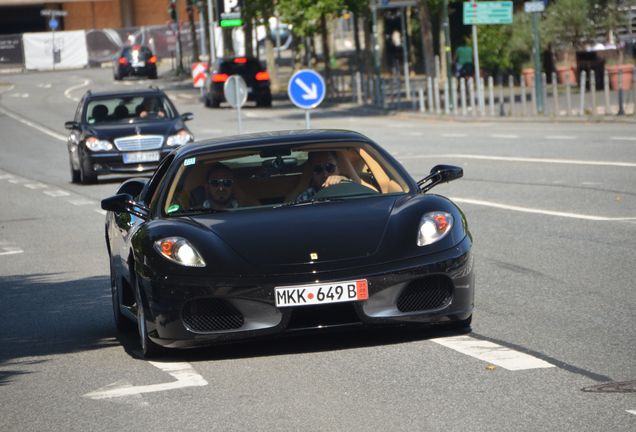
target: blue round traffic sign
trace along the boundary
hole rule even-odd
[[[308,109],[314,108],[322,102],[325,96],[326,85],[323,79],[319,73],[309,69],[304,69],[293,74],[288,83],[288,94],[291,101],[299,108]]]
[[[51,30],[55,30],[57,29],[59,25],[59,21],[54,17],[51,17],[48,24]]]

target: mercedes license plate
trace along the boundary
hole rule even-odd
[[[132,63],[132,67],[138,68],[146,66],[144,61],[133,61]]]
[[[145,152],[127,153],[123,154],[123,161],[125,164],[134,163],[155,162],[160,160],[160,153],[155,151],[156,152]]]
[[[350,281],[335,282],[275,288],[275,301],[277,307],[302,306],[362,300],[368,300],[368,285],[366,279]]]

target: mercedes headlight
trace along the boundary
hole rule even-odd
[[[431,212],[424,215],[421,219],[417,237],[417,246],[427,246],[440,240],[450,232],[453,224],[453,218],[451,214],[444,212]]]
[[[109,151],[113,149],[113,144],[106,140],[100,140],[95,137],[88,137],[85,142],[87,148],[92,151]]]
[[[194,139],[193,135],[183,129],[179,131],[175,135],[171,135],[167,140],[167,146],[178,146],[186,144],[193,141]]]
[[[155,241],[154,248],[158,253],[169,260],[181,265],[191,267],[205,267],[205,263],[198,251],[185,239],[181,237],[171,237]]]

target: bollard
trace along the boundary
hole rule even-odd
[[[515,104],[514,83],[514,79],[512,75],[509,75],[508,81],[509,87],[510,99],[509,97],[510,103],[510,115],[513,116],[515,115]]]
[[[633,110],[632,114],[636,116],[636,67],[634,67],[632,71],[632,75],[633,79],[632,84],[632,91],[633,95],[632,99],[633,103]]]
[[[460,111],[458,106],[458,102],[457,87],[458,83],[456,77],[452,77],[451,80],[451,86],[452,108],[456,116],[458,115]]]
[[[445,78],[444,83],[444,114],[449,116],[450,112],[450,105],[449,84],[449,80]]]
[[[461,107],[461,111],[463,116],[467,116],[466,97],[466,81],[464,77],[460,78],[460,87]]]
[[[520,78],[521,95],[522,109],[522,115],[527,117],[527,113],[526,98],[527,97],[525,81],[523,75],[521,75]]]
[[[553,72],[551,76],[552,86],[552,94],[554,106],[554,116],[557,117],[560,115],[559,106],[559,100],[558,89],[557,76],[556,72]]]
[[[569,72],[567,75],[566,73],[566,108],[567,108],[566,112],[566,116],[570,116],[572,112],[571,90],[570,76]]]
[[[422,114],[423,113],[425,112],[424,99],[424,91],[423,87],[419,87],[418,90],[419,106],[419,110]]]
[[[431,77],[427,77],[427,98],[428,112],[432,114],[434,111],[433,93],[432,86],[432,79]]]
[[[617,116],[621,116],[625,114],[623,103],[623,77],[622,68],[619,67],[618,72],[618,87],[619,85],[618,94],[618,111]]]
[[[357,100],[357,104],[359,105],[363,105],[362,85],[361,74],[358,70],[355,75],[356,86]]]
[[[586,71],[582,70],[580,76],[580,100],[579,115],[584,117],[585,113],[585,104],[586,82]]]
[[[605,70],[604,73],[604,83],[603,81],[604,87],[604,94],[605,110],[604,114],[609,116],[610,112],[610,103],[609,82],[609,75],[607,70]]]
[[[484,78],[480,77],[478,84],[477,82],[478,87],[477,90],[477,94],[479,106],[479,115],[483,117],[485,114],[485,87]]]
[[[546,117],[546,111],[547,111],[546,107],[547,95],[547,76],[545,72],[543,72],[542,75],[542,85],[543,99],[544,107],[542,115]]]
[[[592,69],[590,72],[590,80],[591,102],[591,113],[594,117],[597,113],[597,109],[596,88],[596,78],[595,71]]]
[[[471,110],[471,114],[474,118],[477,114],[475,106],[475,91],[474,82],[473,78],[469,78],[468,81],[468,85],[469,105]]]
[[[505,117],[504,98],[503,81],[503,77],[500,75],[498,79],[499,83],[499,116],[501,117]]]
[[[494,84],[493,77],[489,75],[488,80],[488,84],[489,102],[489,106],[490,116],[494,116],[495,114],[495,109],[494,104],[495,106],[494,97]]]
[[[533,79],[529,89],[530,91],[531,97],[531,101],[532,113],[535,117],[538,113],[538,109],[537,104],[535,80]]]
[[[439,80],[437,77],[433,79],[434,98],[435,110],[436,115],[437,114],[441,114],[440,91],[439,84]]]

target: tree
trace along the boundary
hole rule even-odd
[[[435,76],[433,34],[431,20],[431,15],[429,7],[429,0],[418,0],[418,6],[420,25],[420,29],[422,41],[424,68],[426,75]]]

